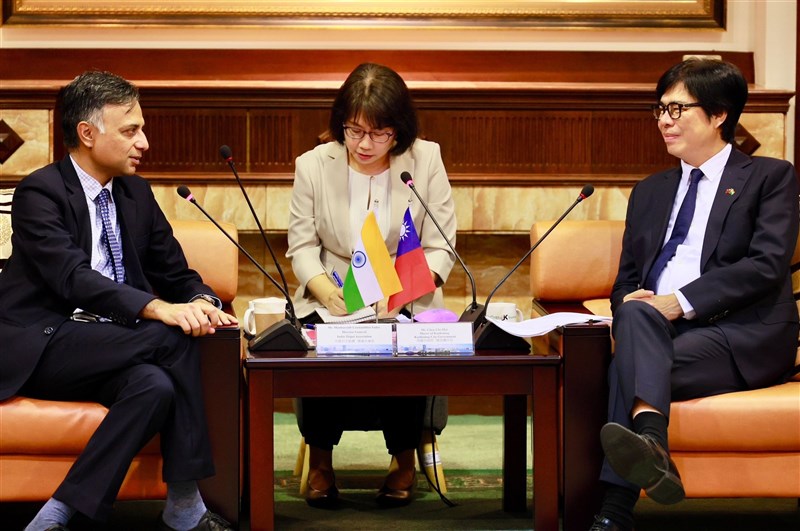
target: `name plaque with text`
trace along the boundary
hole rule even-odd
[[[396,327],[397,355],[473,355],[475,350],[472,335],[472,324],[467,322],[457,322],[455,323],[399,323]]]
[[[316,329],[316,346],[317,356],[355,355],[362,356],[393,356],[393,336],[392,325],[388,323],[359,323],[357,324],[317,324]]]

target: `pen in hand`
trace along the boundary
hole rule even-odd
[[[332,272],[332,276],[335,283],[338,288],[342,288],[343,286],[343,282],[338,273],[334,270]]]

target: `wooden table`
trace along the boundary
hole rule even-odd
[[[249,399],[248,404],[250,503],[251,531],[274,529],[274,464],[273,427],[274,399],[285,397],[419,396],[432,395],[503,395],[504,402],[503,508],[507,511],[523,511],[527,509],[526,488],[526,443],[527,397],[532,396],[534,493],[533,499],[534,527],[537,531],[557,530],[559,526],[558,513],[558,375],[561,359],[557,354],[537,355],[517,352],[483,351],[474,356],[376,357],[333,357],[317,358],[312,351],[300,358],[296,353],[270,353],[270,358],[248,358],[245,362]]]

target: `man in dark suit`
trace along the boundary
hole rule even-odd
[[[659,79],[654,114],[669,153],[681,159],[680,167],[649,176],[634,187],[629,199],[620,265],[612,294],[613,328],[615,356],[609,370],[609,422],[601,430],[601,441],[606,457],[600,477],[607,487],[603,505],[590,531],[632,530],[633,510],[642,488],[654,501],[667,504],[683,500],[684,491],[680,476],[669,455],[667,435],[670,402],[768,386],[779,381],[792,367],[798,342],[798,315],[792,292],[789,268],[798,233],[798,187],[793,165],[781,160],[745,155],[732,146],[736,126],[747,99],[747,84],[737,67],[723,61],[690,59],[672,67]]]
[[[101,521],[107,518],[134,455],[159,432],[168,497],[159,525],[161,529],[228,530],[231,525],[206,509],[195,482],[214,474],[200,385],[199,353],[193,337],[212,334],[217,326],[236,323],[235,318],[222,311],[220,301],[189,265],[146,181],[134,173],[148,147],[137,88],[122,78],[106,72],[86,72],[62,89],[62,124],[68,156],[27,176],[16,189],[12,214],[13,252],[0,276],[0,401],[14,394],[46,399],[97,401],[110,410],[58,488],[26,530],[63,530],[75,511]]]

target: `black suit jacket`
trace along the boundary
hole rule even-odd
[[[727,337],[735,361],[745,380],[754,388],[773,384],[793,366],[798,342],[798,312],[792,293],[790,264],[798,234],[798,185],[794,168],[786,161],[762,157],[749,157],[734,148],[725,167],[710,213],[701,255],[701,276],[680,290],[693,306],[698,322],[719,327]],[[629,200],[619,272],[612,293],[612,311],[619,307],[625,295],[641,287],[664,241],[673,203],[681,176],[681,168],[677,167],[648,177],[634,187]]]
[[[49,340],[77,308],[110,318],[117,324],[133,327],[142,308],[158,294],[163,299],[174,302],[186,302],[199,293],[214,294],[194,270],[189,269],[184,255],[147,182],[139,176],[123,176],[114,178],[113,193],[122,235],[126,284],[118,284],[91,268],[91,226],[86,198],[70,159],[66,157],[61,161],[48,165],[25,178],[15,190],[12,214],[12,253],[0,277],[0,401],[16,393],[33,371]]]

